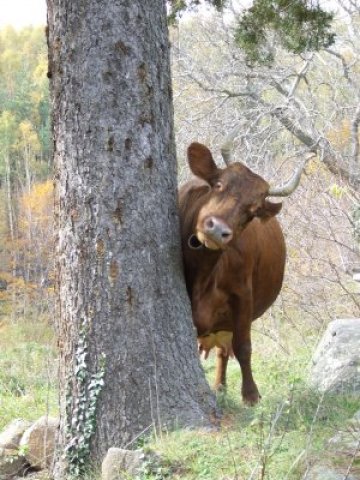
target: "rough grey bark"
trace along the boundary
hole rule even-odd
[[[60,361],[60,402],[61,412],[60,451],[67,449],[66,462],[59,462],[58,476],[64,476],[64,469],[81,464],[91,451],[91,461],[99,463],[109,447],[126,446],[142,432],[171,425],[208,425],[212,414],[216,413],[214,399],[205,380],[197,355],[194,329],[182,274],[176,195],[176,169],[165,1],[161,0],[75,0],[48,0],[49,75],[52,88],[56,198],[58,303],[56,321],[59,333]]]

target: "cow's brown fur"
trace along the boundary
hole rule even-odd
[[[233,332],[232,348],[241,368],[243,381],[242,386],[242,394],[244,401],[250,404],[256,403],[260,396],[251,372],[251,323],[268,309],[276,299],[282,284],[285,260],[285,245],[281,229],[275,215],[281,210],[281,204],[272,203],[266,200],[269,187],[268,183],[240,163],[234,163],[224,169],[217,168],[208,149],[201,144],[193,143],[188,150],[189,165],[192,171],[198,178],[187,183],[180,189],[179,198],[184,265],[187,289],[192,303],[193,320],[198,332],[200,347],[204,349],[221,344],[215,340],[216,336],[207,336],[221,331]],[[227,362],[232,349],[216,347],[217,361],[215,388],[225,386]],[[207,232],[206,225],[210,218],[210,224],[217,221],[224,230],[224,238],[214,238]],[[196,249],[190,248],[188,239],[195,234],[198,240]]]

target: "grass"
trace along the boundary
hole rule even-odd
[[[18,418],[29,420],[35,420],[47,413],[55,416],[57,412],[56,375],[56,360],[53,331],[45,317],[30,318],[25,319],[20,317],[15,321],[9,322],[1,316],[0,332],[0,431],[12,420]]]
[[[158,480],[166,478],[188,480],[300,480],[308,465],[318,458],[325,459],[328,454],[324,448],[325,443],[360,407],[360,399],[345,395],[323,396],[307,387],[308,367],[315,341],[308,336],[305,342],[299,339],[296,332],[287,325],[280,325],[275,340],[261,333],[261,323],[254,334],[253,359],[254,375],[262,395],[262,401],[255,407],[244,407],[240,397],[240,369],[235,359],[229,362],[227,391],[218,394],[218,401],[223,413],[221,425],[217,432],[181,430],[163,433],[153,438],[142,440],[141,445],[158,452],[164,460],[159,469],[142,474],[141,479]],[[15,417],[34,420],[48,412],[55,416],[57,412],[56,374],[56,353],[53,329],[49,326],[45,316],[28,315],[26,319],[21,317],[11,321],[0,316],[0,430]],[[214,356],[203,363],[209,382],[213,382],[215,367]]]
[[[254,480],[300,480],[306,467],[318,458],[325,460],[324,444],[360,408],[359,398],[344,395],[324,396],[309,389],[306,383],[310,353],[308,349],[300,345],[294,345],[290,352],[286,353],[270,343],[265,349],[263,335],[257,335],[254,342],[254,375],[263,397],[257,407],[247,407],[242,404],[240,397],[240,372],[236,361],[229,362],[228,385],[226,393],[221,393],[218,397],[218,401],[222,408],[223,417],[220,429],[216,432],[180,431],[165,433],[147,445],[161,454],[168,466],[168,478],[187,480],[193,479]],[[210,382],[213,378],[215,366],[213,358],[203,364]],[[166,478],[153,474],[145,477],[151,479]]]

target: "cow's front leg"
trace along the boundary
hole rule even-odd
[[[256,384],[253,378],[251,364],[251,355],[252,351],[250,333],[250,325],[248,333],[243,330],[239,333],[234,335],[234,345],[233,343],[234,353],[240,364],[242,375],[242,397],[245,403],[249,405],[253,405],[257,403],[261,397]]]
[[[237,299],[233,300],[234,325],[233,348],[234,354],[240,364],[242,375],[242,389],[241,389],[243,401],[249,405],[253,405],[257,403],[261,397],[256,384],[253,378],[251,364],[251,356],[252,352],[251,339],[252,307],[252,301],[247,301],[252,299],[248,292],[247,300],[241,301]]]

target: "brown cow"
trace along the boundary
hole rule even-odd
[[[188,158],[190,169],[198,178],[187,183],[180,188],[179,196],[183,257],[186,283],[192,306],[193,321],[197,329],[199,350],[204,351],[206,357],[211,348],[216,347],[217,362],[215,388],[225,386],[228,357],[233,353],[239,362],[242,373],[242,397],[247,404],[255,404],[261,397],[252,375],[251,364],[251,323],[270,307],[278,295],[282,285],[286,253],[283,235],[275,216],[281,209],[282,203],[272,203],[267,200],[268,195],[286,196],[298,185],[271,192],[268,183],[241,163],[234,163],[223,169],[217,167],[208,148],[198,143],[192,143],[188,149]],[[294,181],[299,183],[300,173]]]

